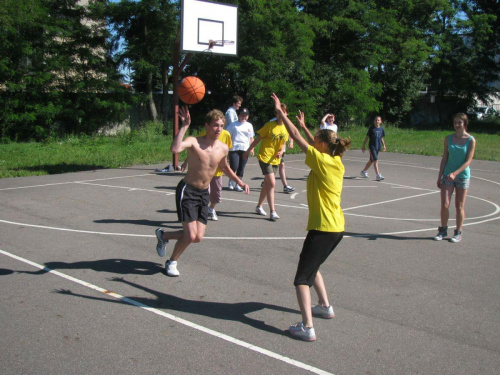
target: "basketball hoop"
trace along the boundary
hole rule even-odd
[[[234,45],[235,42],[231,40],[209,40],[209,49],[212,49],[214,46],[223,47],[226,45]]]

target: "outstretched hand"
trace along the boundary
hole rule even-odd
[[[300,110],[299,111],[299,115],[297,116],[296,117],[298,121],[299,125],[301,128],[305,128],[306,126],[305,121],[305,117],[304,113]]]
[[[191,122],[191,119],[188,107],[187,106],[179,108],[179,118],[180,118],[182,122],[182,126],[189,126]]]
[[[275,110],[278,112],[282,112],[281,104],[280,100],[274,92],[271,96],[275,103]]]

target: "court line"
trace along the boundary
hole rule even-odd
[[[75,182],[75,184],[88,185],[92,186],[107,187],[113,188],[124,189],[130,191],[144,191],[148,192],[159,193],[169,195],[173,195],[176,193],[174,192],[169,192],[157,190],[146,189],[140,188],[136,188],[123,186],[109,185],[99,184],[87,182]]]
[[[109,180],[115,179],[128,178],[139,177],[151,175],[156,175],[153,173],[148,173],[146,174],[134,175],[103,178],[77,181],[73,181],[57,183],[34,185],[16,187],[8,188],[4,188],[0,189],[0,191],[12,190],[23,189],[41,187],[55,186],[59,185],[70,184],[74,184],[90,182]]]
[[[0,249],[0,253],[14,259],[25,263],[49,273],[114,298],[126,303],[140,308],[188,327],[210,335],[228,342],[258,353],[294,366],[317,374],[326,375],[334,375],[334,374],[279,354],[225,334],[208,328],[142,303],[109,290],[103,288],[52,269],[29,260]]]

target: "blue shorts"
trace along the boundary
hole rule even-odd
[[[454,186],[455,188],[464,189],[464,190],[469,189],[470,183],[470,179],[468,178],[455,178],[455,180],[450,182],[451,181],[447,181],[447,179],[448,175],[443,175],[441,178],[441,183],[444,185],[450,186]]]
[[[369,146],[370,154],[370,161],[374,162],[374,161],[378,160],[378,154],[380,150],[373,146]]]

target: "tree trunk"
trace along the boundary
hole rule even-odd
[[[151,120],[156,121],[158,116],[156,107],[153,96],[152,74],[152,73],[153,72],[148,72],[147,75],[147,86],[148,106],[148,110],[149,116]]]

